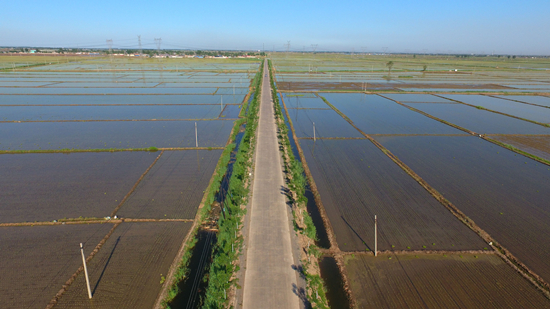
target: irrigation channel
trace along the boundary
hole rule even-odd
[[[319,260],[320,274],[325,286],[327,290],[327,299],[331,308],[350,308],[350,302],[344,288],[344,284],[340,270],[335,259],[329,255],[324,255]],[[323,219],[308,180],[306,186],[304,195],[307,199],[307,210],[315,226],[317,234],[316,245],[323,249],[330,249],[330,242],[326,228],[324,224]],[[287,135],[295,158],[298,162],[302,163],[301,158],[299,154],[291,127],[285,112],[283,112],[284,122],[288,129]],[[282,111],[286,111],[281,100],[280,96],[278,102]],[[304,178],[307,179],[305,173],[303,173]]]
[[[210,211],[209,220],[208,224],[203,224],[196,235],[197,242],[192,250],[189,266],[190,272],[186,279],[179,283],[178,287],[181,292],[168,304],[171,308],[184,308],[189,309],[202,307],[202,300],[204,299],[208,282],[205,277],[209,270],[212,259],[212,252],[217,240],[217,225],[216,223],[220,216],[223,216],[225,212],[224,203],[227,197],[229,190],[229,185],[233,170],[236,155],[239,150],[240,145],[247,124],[244,124],[239,127],[239,131],[235,138],[235,148],[231,153],[226,172],[222,179],[219,189],[215,197],[215,202]]]

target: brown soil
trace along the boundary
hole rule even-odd
[[[353,292],[357,297],[358,307],[389,308],[501,308],[505,307],[524,308],[546,308],[550,306],[549,300],[498,257],[491,254],[461,254],[439,255],[420,255],[390,255],[375,257],[366,255],[354,257],[346,256],[346,266],[351,279]]]
[[[509,144],[519,149],[537,156],[550,161],[550,136],[532,136],[510,135],[492,135],[490,137],[504,143]]]

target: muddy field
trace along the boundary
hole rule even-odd
[[[499,141],[513,146],[519,149],[537,156],[550,161],[550,135],[542,136],[532,136],[510,135],[495,135],[489,137]]]
[[[346,251],[374,251],[374,215],[378,215],[378,225],[379,233],[378,246],[379,250],[478,250],[488,246],[482,239],[460,222],[432,196],[368,140],[319,140],[315,143],[311,140],[301,140],[300,144],[320,194],[324,206],[335,233],[340,249]]]
[[[362,255],[354,257],[346,256],[346,268],[351,281],[351,289],[357,300],[357,307],[362,308],[499,308],[550,308],[550,301],[532,285],[495,255],[483,254],[478,255],[468,254],[459,255],[381,255],[377,257]]]
[[[221,154],[223,150],[188,150],[186,151],[165,151],[161,157],[140,183],[134,192],[120,209],[118,213],[121,217],[157,219],[193,219],[203,196],[203,191],[207,186]]]
[[[180,246],[192,223],[172,222],[162,223],[123,223],[113,233],[100,251],[88,265],[91,287],[93,294],[93,300],[88,300],[84,275],[80,274],[65,293],[55,308],[152,308],[160,290],[162,277],[166,275],[171,264]]]
[[[79,243],[82,242],[88,253],[96,246],[112,227],[112,224],[91,224],[83,225],[36,226],[32,227],[0,227],[0,271],[1,275],[0,279],[1,303],[1,308],[44,308],[70,277],[82,264]]]
[[[2,207],[0,207],[0,222],[25,222],[58,220],[64,218],[93,217],[100,217],[109,216],[143,173],[153,162],[159,153],[145,152],[118,152],[114,153],[78,153],[64,154],[60,153],[44,154],[6,154],[0,155],[0,187],[2,194]]]
[[[446,198],[530,268],[546,280],[550,281],[550,266],[547,262],[550,258],[550,247],[544,244],[550,243],[550,223],[548,179],[550,179],[550,167],[476,137],[452,137],[417,136],[413,137],[377,137],[375,138],[437,190]]]

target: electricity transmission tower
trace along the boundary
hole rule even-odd
[[[288,57],[288,55],[290,48],[290,41],[287,41],[287,44],[284,45],[286,49],[286,57]]]
[[[160,65],[160,59],[161,61],[160,54],[160,50],[162,39],[160,38],[155,38],[155,43],[157,47],[157,52],[159,63]],[[161,82],[163,82],[163,68],[161,64],[160,70],[160,74]]]
[[[388,50],[388,47],[382,47],[383,51],[383,54],[386,54]]]
[[[142,35],[138,35],[138,39],[139,51],[139,55],[141,58],[142,51],[141,36]]]
[[[311,44],[311,47],[314,54],[315,54],[315,52],[318,46],[318,44]]]
[[[107,39],[106,42],[109,48],[109,52],[110,54],[112,53],[112,49],[113,41],[112,39]]]
[[[160,51],[161,43],[162,39],[160,38],[155,38],[154,41],[155,39],[155,43],[157,47],[157,54],[160,55]]]

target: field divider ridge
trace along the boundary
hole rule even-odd
[[[541,291],[546,297],[550,299],[550,285],[541,277],[524,264],[507,249],[500,244],[488,233],[476,224],[472,219],[467,216],[459,209],[409,167],[380,143],[358,128],[351,122],[349,123],[366,137],[378,148],[415,180],[427,191],[457,218],[477,234],[492,247],[499,256],[509,265],[521,274],[525,278]],[[342,113],[336,110],[340,115]],[[350,118],[345,117],[346,120]]]
[[[140,177],[131,189],[124,197],[119,204],[113,211],[110,216],[110,217],[114,217],[118,211],[129,197],[134,191],[146,175],[152,168],[164,153],[163,149],[161,152],[153,162],[147,169]]]

